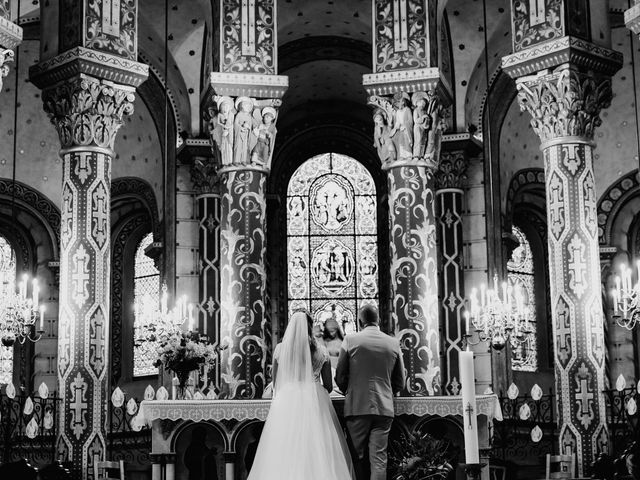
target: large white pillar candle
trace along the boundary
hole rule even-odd
[[[464,439],[465,447],[465,463],[470,464],[479,464],[479,451],[475,386],[475,382],[473,356],[473,352],[469,351],[459,351],[459,358],[463,412]]]

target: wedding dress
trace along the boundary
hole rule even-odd
[[[325,347],[318,344],[312,357],[310,352],[307,319],[304,313],[298,312],[292,316],[284,336],[283,342],[276,347],[274,357],[278,363],[273,400],[262,433],[248,480],[351,480],[353,470],[349,453],[343,433],[327,392],[321,385],[320,374],[323,365],[329,358]]]

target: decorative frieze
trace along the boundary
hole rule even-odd
[[[438,161],[442,134],[446,127],[445,118],[445,111],[439,96],[432,90],[424,92],[415,92],[410,95],[406,93],[397,93],[390,99],[379,96],[373,96],[369,97],[368,103],[374,107],[374,141],[383,169],[388,169],[401,164],[413,164],[436,169]]]
[[[518,99],[521,109],[529,112],[532,118],[531,125],[542,142],[543,148],[548,142],[565,137],[572,137],[587,140],[593,139],[594,129],[601,124],[600,111],[610,105],[612,97],[611,78],[591,73],[582,73],[569,66],[563,66],[550,73],[542,73],[533,77],[525,77],[517,81]]]
[[[135,89],[82,75],[59,84],[53,88],[44,90],[42,95],[45,111],[50,117],[58,133],[62,148],[66,148],[74,146],[94,146],[113,150],[116,135],[123,122],[123,116],[133,113],[133,103],[135,99]]]

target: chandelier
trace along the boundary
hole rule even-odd
[[[479,295],[476,289],[472,289],[468,302],[469,307],[464,313],[466,324],[466,339],[468,344],[475,345],[481,342],[488,342],[496,350],[502,350],[509,340],[513,349],[526,341],[532,332],[530,325],[530,318],[531,314],[529,306],[525,304],[524,294],[518,285],[513,286],[503,281],[501,291],[498,287],[498,278],[496,274],[492,289],[488,289],[485,284],[481,285]],[[479,340],[472,342],[472,338],[471,324]]]
[[[174,308],[168,309],[168,290],[166,284],[163,284],[159,305],[153,297],[146,295],[141,298],[136,300],[134,304],[134,309],[136,321],[136,343],[140,344],[146,341],[155,341],[162,337],[169,337],[178,334],[182,332],[182,326],[187,322],[188,332],[198,333],[196,328],[194,319],[193,304],[187,302],[187,297],[183,295],[178,300]]]
[[[40,290],[37,279],[33,279],[30,283],[28,275],[24,274],[16,289],[14,277],[0,271],[0,341],[3,346],[10,347],[17,341],[22,345],[28,340],[35,343],[40,340],[44,331],[44,305],[39,305],[39,294]],[[29,282],[32,286],[30,297],[27,293]],[[39,318],[39,325],[36,331],[35,326]]]
[[[621,275],[615,277],[615,286],[612,292],[613,308],[613,317],[617,324],[631,331],[640,320],[639,302],[640,296],[640,260],[637,264],[639,280],[632,286],[632,269],[623,264],[621,267]]]

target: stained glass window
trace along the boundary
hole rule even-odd
[[[16,259],[14,250],[5,238],[0,235],[0,295],[4,295],[6,289],[13,287],[16,276]],[[6,384],[12,381],[13,371],[13,346],[7,347],[0,344],[0,384]]]
[[[150,233],[142,239],[137,248],[135,256],[134,277],[134,338],[138,339],[144,336],[141,330],[149,319],[144,318],[145,305],[159,305],[160,296],[159,273],[152,259],[145,254],[145,250],[153,241],[153,235]],[[134,376],[157,375],[158,369],[153,365],[157,358],[155,341],[136,341],[134,345]]]
[[[537,348],[536,309],[535,300],[533,257],[530,244],[526,236],[519,227],[513,226],[511,231],[519,241],[519,246],[515,248],[507,264],[508,276],[510,284],[519,286],[520,290],[523,294],[525,304],[528,308],[529,333],[524,341],[512,349],[512,370],[536,372],[538,367]]]
[[[365,304],[378,305],[378,284],[376,192],[372,177],[360,163],[350,157],[333,153],[327,153],[309,159],[296,170],[289,182],[287,198],[288,267],[288,313],[303,309],[310,311],[316,324],[324,324],[328,318],[334,318],[346,334],[357,330],[357,310]]]

